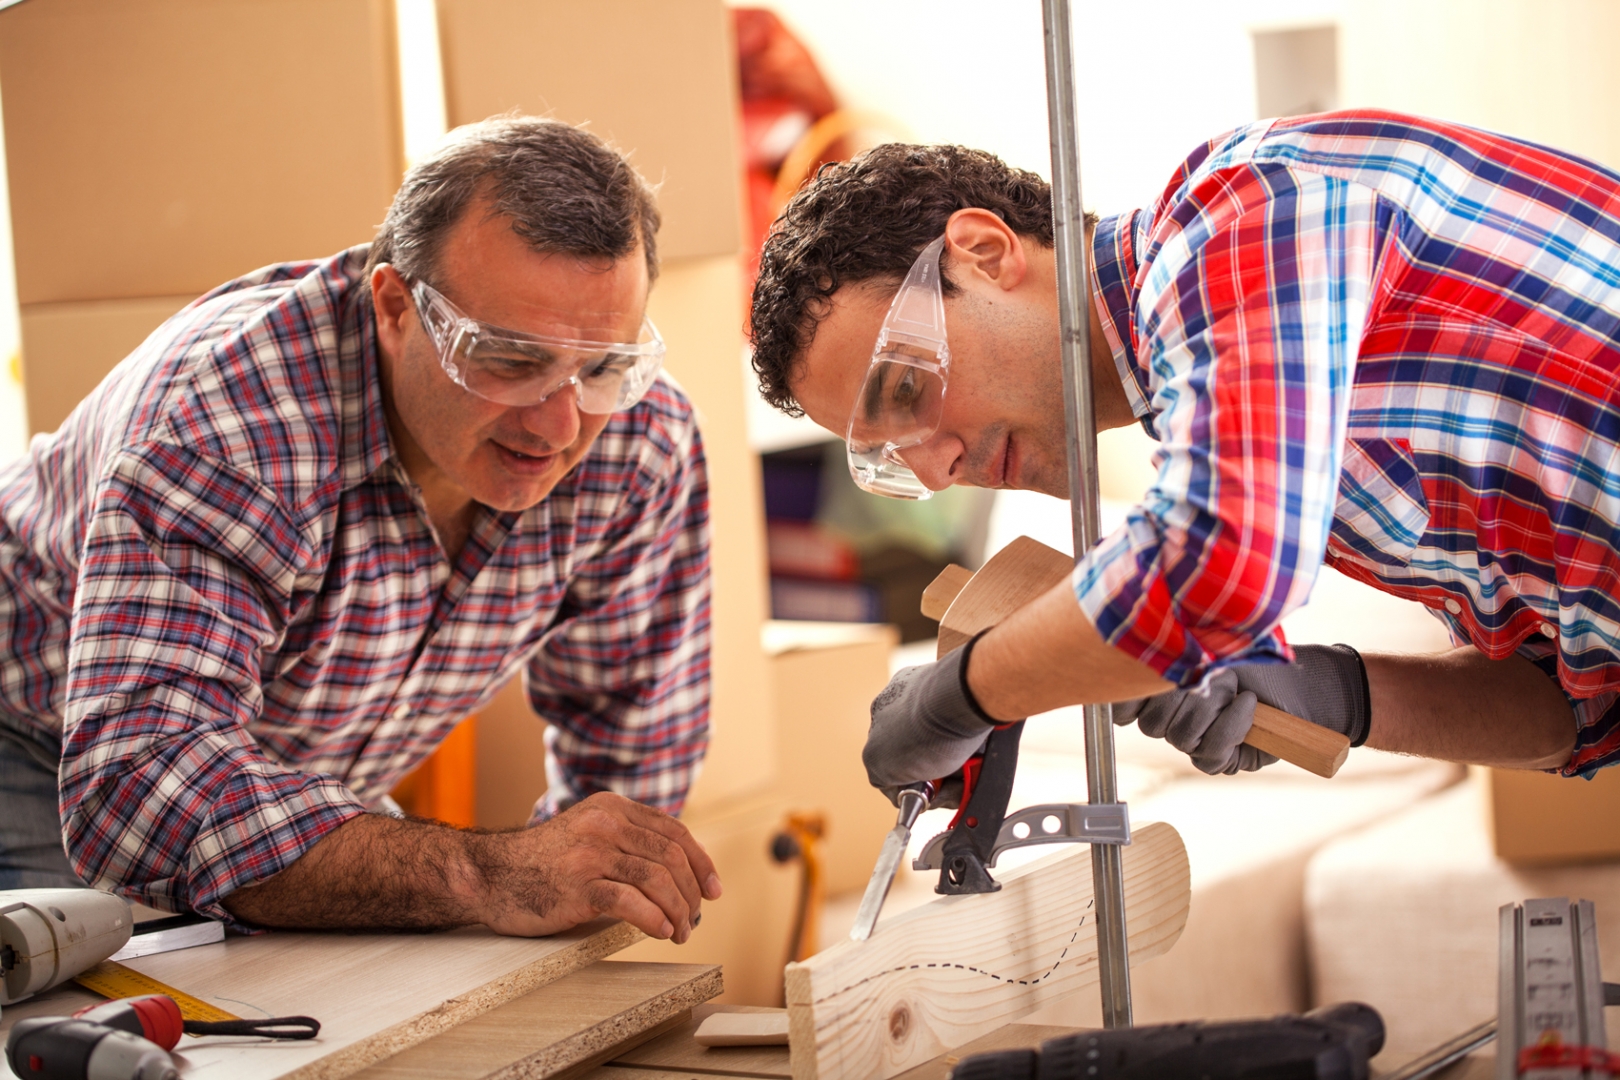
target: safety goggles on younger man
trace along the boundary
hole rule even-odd
[[[857,396],[845,438],[850,470],[856,484],[866,491],[895,498],[928,499],[932,494],[903,459],[904,452],[925,442],[939,427],[950,359],[946,333],[939,263],[944,243],[943,236],[923,248],[893,300],[878,335],[866,377]]]
[[[604,414],[626,409],[639,401],[655,378],[665,353],[665,344],[650,320],[644,321],[638,343],[611,343],[534,335],[484,324],[472,319],[431,286],[418,280],[411,290],[420,319],[438,350],[442,366],[453,381],[471,393],[505,406],[526,407],[539,404],[564,387],[573,385],[581,412]]]

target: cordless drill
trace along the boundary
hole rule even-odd
[[[1380,1015],[1368,1005],[1352,1002],[1326,1007],[1301,1015],[1285,1015],[1263,1020],[1182,1023],[1084,1032],[1047,1041],[1037,1050],[1016,1050],[976,1055],[963,1059],[951,1072],[951,1080],[1232,1080],[1261,1077],[1267,1080],[1367,1080],[1369,1059],[1383,1047],[1384,1028]]]

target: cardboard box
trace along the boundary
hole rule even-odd
[[[794,809],[820,811],[828,821],[823,847],[827,895],[864,891],[885,834],[895,825],[895,809],[884,796],[869,785],[861,757],[870,721],[870,703],[888,682],[890,657],[900,638],[893,626],[838,623],[770,622],[764,638],[770,655],[776,694],[778,775],[773,788]]]
[[[196,294],[270,262],[325,256],[372,237],[404,171],[393,0],[234,0],[49,0],[0,10],[0,103],[3,107],[19,303],[23,304]]]
[[[54,431],[84,396],[96,387],[104,376],[163,322],[194,298],[189,295],[137,299],[25,305],[20,310],[21,353],[24,373],[24,393],[30,434]]]
[[[737,253],[741,242],[740,166],[737,146],[736,63],[728,10],[717,0],[437,0],[448,121],[453,127],[513,109],[582,124],[616,144],[658,190],[663,222],[658,244],[665,260]]]
[[[1521,867],[1620,860],[1620,770],[1608,769],[1589,782],[1536,771],[1487,769],[1487,813],[1495,854],[1504,861]]]

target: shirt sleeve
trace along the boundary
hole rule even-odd
[[[1246,164],[1196,179],[1156,214],[1137,301],[1137,354],[1146,368],[1158,447],[1156,482],[1122,525],[1079,562],[1072,579],[1078,602],[1105,639],[1180,686],[1195,685],[1213,670],[1238,662],[1292,659],[1277,627],[1285,615],[1305,602],[1323,559],[1335,506],[1356,353],[1375,276],[1378,203],[1373,191],[1342,180],[1279,166]]]
[[[251,476],[188,449],[148,443],[119,453],[102,479],[85,536],[69,652],[60,798],[66,848],[76,870],[86,881],[167,911],[188,909],[231,922],[220,898],[286,868],[335,827],[364,811],[358,799],[335,778],[285,769],[265,756],[247,728],[261,709],[259,657],[289,621],[297,569],[312,553],[273,494]]]
[[[606,543],[576,571],[569,590],[568,614],[547,636],[528,668],[528,692],[533,709],[547,720],[547,789],[531,820],[541,820],[596,792],[611,791],[673,813],[680,812],[707,747],[710,694],[710,585],[708,495],[705,454],[695,425],[687,418],[659,452],[656,468],[643,467]]]

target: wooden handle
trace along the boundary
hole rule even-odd
[[[1318,776],[1332,778],[1347,759],[1350,743],[1348,737],[1262,703],[1257,703],[1252,727],[1244,740],[1246,744],[1290,762]]]
[[[939,652],[941,656],[966,642],[974,633],[996,623],[1063,580],[1074,565],[1069,556],[1027,537],[1020,537],[973,574],[956,565],[949,566],[924,590],[922,613],[940,622]],[[1347,759],[1349,738],[1267,705],[1257,704],[1253,725],[1244,742],[1324,778],[1332,778]]]

